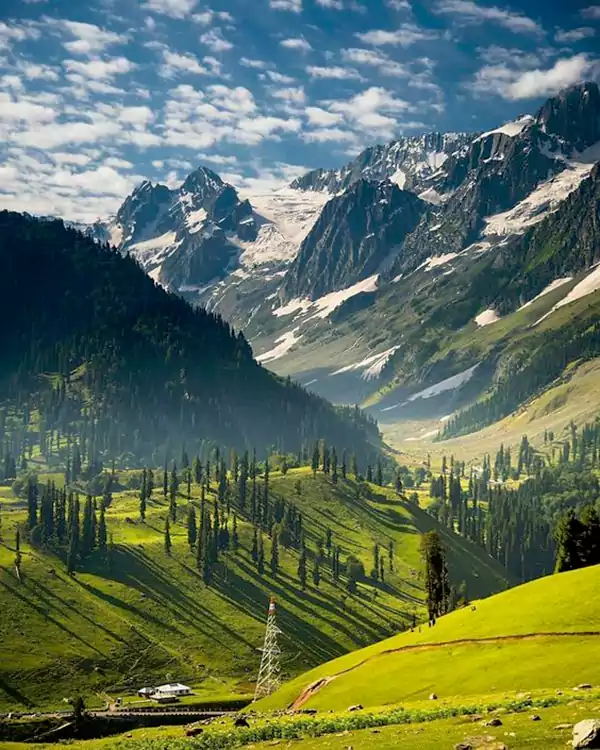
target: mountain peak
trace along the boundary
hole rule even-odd
[[[200,193],[205,194],[209,192],[214,193],[223,188],[225,184],[218,174],[204,166],[200,166],[190,173],[180,187],[181,192]]]
[[[590,81],[566,88],[550,99],[541,107],[537,114],[536,121],[547,134],[558,136],[580,151],[600,140],[600,90],[597,83]]]

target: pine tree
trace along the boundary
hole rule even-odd
[[[169,482],[167,464],[166,460],[165,463],[163,473],[163,494],[164,498],[167,498],[168,494]]]
[[[187,526],[188,544],[191,550],[196,543],[197,539],[197,529],[196,514],[195,509],[192,503],[189,503],[187,513]]]
[[[239,544],[237,526],[237,517],[234,512],[233,517],[232,534],[231,541],[231,545],[233,553],[237,555]]]
[[[584,527],[571,508],[560,520],[556,529],[557,554],[555,572],[562,572],[576,569],[582,567],[581,550],[581,539],[584,531]]]
[[[277,531],[275,528],[272,533],[270,567],[271,573],[274,577],[277,575],[279,567],[278,535]]]
[[[343,450],[342,454],[341,463],[341,474],[343,479],[345,480],[347,476],[347,467],[346,454],[346,450]]]
[[[82,557],[87,557],[92,552],[95,538],[94,527],[92,498],[88,494],[84,507],[81,543],[81,553]]]
[[[316,555],[313,563],[312,574],[312,578],[314,586],[318,588],[320,583],[321,578],[320,569],[320,564],[319,560]]]
[[[302,589],[306,588],[307,569],[306,562],[307,562],[306,551],[304,547],[302,547],[299,559],[298,567],[297,571],[299,579]]]
[[[600,564],[600,516],[594,505],[588,505],[584,510],[582,514],[581,521],[584,527],[581,540],[581,553],[582,563],[587,566]]]
[[[431,531],[424,534],[421,539],[421,554],[425,563],[426,571],[426,591],[429,619],[433,620],[448,611],[450,587],[445,551],[438,532]]]
[[[202,464],[198,455],[197,454],[193,462],[193,466],[194,482],[198,485],[202,485],[202,477],[203,471]]]
[[[401,474],[399,470],[396,471],[395,480],[395,488],[397,495],[401,495],[403,490],[403,486]]]
[[[170,520],[175,524],[177,520],[177,502],[175,494],[171,494],[170,498],[169,507],[169,514]]]
[[[105,558],[107,553],[107,530],[105,518],[105,511],[104,506],[101,506],[100,513],[100,517],[98,527],[98,549],[103,557]]]
[[[164,548],[167,555],[171,556],[171,550],[172,546],[170,534],[170,526],[169,519],[168,516],[165,522],[164,535]]]
[[[258,562],[258,549],[259,551],[258,542],[258,533],[257,528],[255,525],[253,528],[253,538],[251,552],[251,558],[256,565]]]
[[[356,456],[354,453],[351,457],[351,474],[357,479],[359,475],[357,460]]]
[[[382,486],[383,486],[383,471],[381,461],[378,457],[376,468],[376,476],[375,480],[377,485]]]
[[[145,488],[142,488],[142,491],[140,492],[139,509],[139,514],[141,522],[144,523],[146,515],[146,495]]]
[[[28,514],[27,527],[30,532],[37,524],[38,522],[37,516],[38,508],[38,493],[37,484],[33,478],[29,478],[27,488]]]
[[[373,550],[373,567],[371,571],[371,576],[376,582],[379,577],[380,566],[379,559],[379,544],[375,543]]]
[[[390,540],[388,544],[388,563],[389,571],[393,573],[394,567],[394,545],[393,540]]]
[[[313,450],[311,465],[312,471],[315,477],[319,467],[319,447],[317,443]]]
[[[258,539],[257,562],[257,569],[258,575],[262,577],[264,575],[265,569],[264,546],[262,534],[260,534]]]
[[[370,483],[373,482],[373,477],[372,468],[370,464],[367,467],[366,477],[366,481]]]

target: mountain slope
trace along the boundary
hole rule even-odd
[[[139,490],[125,488],[140,480],[140,472],[117,472],[112,500],[106,511],[107,532],[114,537],[109,568],[98,550],[79,563],[74,578],[66,574],[62,560],[40,545],[30,546],[22,535],[22,584],[13,574],[15,524],[25,527],[27,512],[22,503],[1,486],[4,543],[0,545],[0,607],[3,613],[0,708],[9,710],[24,706],[53,707],[66,695],[81,692],[89,703],[97,692],[113,695],[132,692],[143,685],[177,679],[192,684],[199,695],[214,700],[225,695],[251,692],[258,667],[269,595],[277,595],[279,624],[282,629],[283,672],[290,677],[318,663],[389,635],[423,611],[423,588],[415,572],[420,569],[418,532],[438,527],[435,521],[389,489],[358,483],[350,476],[334,484],[330,477],[303,467],[286,472],[272,471],[268,484],[273,512],[283,503],[301,512],[308,555],[308,584],[304,591],[298,578],[299,550],[297,542],[280,543],[278,576],[270,575],[270,539],[263,527],[267,572],[260,574],[252,557],[253,525],[239,507],[236,494],[220,506],[222,517],[232,531],[231,513],[237,513],[238,550],[222,548],[209,586],[204,585],[196,564],[196,550],[190,550],[186,528],[187,492],[177,494],[177,522],[171,524],[172,554],[164,553],[163,531],[170,504],[157,487],[148,503],[145,523],[139,520]],[[394,544],[394,572],[386,571],[386,584],[368,579],[359,583],[357,595],[347,595],[344,572],[337,583],[332,580],[330,555],[324,549],[319,587],[314,586],[310,572],[319,541],[324,544],[327,527],[331,530],[333,545],[342,547],[341,566],[352,553],[369,569],[374,544]],[[479,548],[441,528],[450,553],[450,563],[458,581],[465,579],[470,590],[484,596],[509,584],[503,569]],[[203,495],[212,514],[218,501],[216,482],[206,494],[194,481],[191,488],[191,503],[199,514]],[[264,495],[264,472],[257,479],[259,497]],[[62,475],[53,474],[45,478],[62,483]]]
[[[338,170],[313,170],[293,181],[290,188],[306,191],[323,191],[333,194],[343,192],[360,179],[375,181],[383,181],[389,179],[401,188],[417,192],[424,187],[427,179],[439,169],[450,155],[468,146],[477,134],[459,133],[435,133],[400,138],[384,145],[379,145],[366,149],[352,161]]]
[[[11,323],[0,332],[0,395],[11,411],[10,428],[17,448],[25,438],[22,419],[34,442],[44,444],[43,429],[54,429],[66,434],[75,430],[100,456],[113,458],[130,453],[140,457],[187,443],[189,451],[196,453],[211,442],[238,448],[251,447],[261,452],[269,445],[295,452],[318,437],[367,455],[373,452],[368,440],[378,441],[376,426],[353,410],[344,415],[291,383],[284,383],[255,363],[245,338],[216,316],[195,308],[156,286],[132,259],[98,245],[57,221],[38,221],[26,216],[0,212],[0,256],[3,272],[0,282],[0,316]]]
[[[594,593],[600,583],[600,567],[596,566],[538,580],[496,595],[438,619],[434,627],[404,633],[321,666],[285,685],[277,693],[257,704],[258,709],[286,708],[292,704],[320,709],[342,709],[357,703],[371,707],[407,700],[425,699],[432,691],[443,697],[487,694],[521,689],[556,688],[583,682],[597,683],[600,678],[600,665],[584,656],[596,652],[600,644],[599,616],[600,609]],[[318,685],[306,700],[298,700],[309,685]]]
[[[304,298],[316,298],[359,282],[377,273],[392,251],[415,227],[426,205],[410,192],[401,190],[389,181],[377,183],[361,179],[351,185],[347,191],[327,203],[314,227],[304,241],[296,258],[287,272],[282,289],[284,301],[295,297]]]

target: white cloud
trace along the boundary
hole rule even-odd
[[[60,77],[56,69],[48,65],[32,63],[30,62],[25,62],[20,65],[20,68],[26,78],[30,80],[39,80],[58,81]]]
[[[362,33],[357,33],[356,36],[363,42],[374,46],[395,45],[406,47],[420,41],[425,41],[435,39],[436,35],[434,32],[423,29],[414,24],[406,23],[393,31],[381,30],[373,30]]]
[[[589,6],[581,10],[580,14],[582,17],[594,20],[600,20],[600,5],[592,5],[594,6]]]
[[[386,0],[386,5],[392,9],[398,11],[407,10],[411,10],[411,6],[408,0]]]
[[[274,10],[291,11],[291,12],[300,13],[302,12],[302,0],[269,0],[270,7]]]
[[[120,34],[102,29],[94,24],[63,20],[51,21],[47,18],[44,23],[54,24],[66,31],[76,38],[74,41],[63,42],[64,47],[73,54],[77,54],[88,55],[104,51],[110,45],[127,43],[128,39],[128,35]]]
[[[335,125],[343,122],[343,116],[338,113],[333,113],[319,107],[310,106],[306,108],[305,113],[308,119],[309,125],[326,126]]]
[[[341,50],[342,59],[348,62],[352,62],[358,65],[364,65],[378,68],[379,72],[383,75],[395,77],[407,77],[412,74],[407,66],[390,58],[379,50],[359,48],[349,48]]]
[[[8,94],[4,92],[0,92],[0,122],[24,123],[33,124],[50,122],[56,119],[58,113],[52,108],[41,105],[25,98],[14,99]]]
[[[211,49],[215,53],[227,51],[233,48],[233,44],[224,38],[220,29],[214,28],[200,36],[200,41]]]
[[[121,132],[121,125],[114,121],[106,119],[95,123],[83,122],[74,122],[45,124],[32,127],[27,130],[18,132],[13,134],[11,140],[20,145],[43,149],[51,149],[69,144],[76,145],[87,143],[96,143],[112,139]]]
[[[91,161],[91,157],[85,153],[79,152],[75,153],[65,152],[51,152],[49,155],[54,162],[61,165],[64,164],[70,164],[84,166]]]
[[[584,53],[569,58],[559,59],[551,68],[544,70],[538,69],[525,72],[506,87],[505,94],[506,98],[516,100],[553,95],[563,88],[581,82],[586,75],[592,70],[593,64]]]
[[[147,0],[142,4],[142,8],[157,13],[178,19],[183,19],[191,13],[197,4],[197,0]]]
[[[509,100],[517,100],[554,95],[563,88],[581,82],[597,65],[584,54],[580,54],[569,58],[558,59],[555,64],[548,68],[524,69],[518,65],[501,64],[484,66],[477,73],[474,80],[469,87],[471,91],[481,94],[495,94]]]
[[[360,74],[355,69],[336,66],[307,66],[306,71],[312,79],[316,79],[361,80],[364,80]]]
[[[341,114],[352,127],[365,133],[371,137],[391,139],[394,135],[397,128],[397,121],[393,115],[405,111],[410,110],[412,105],[402,99],[395,98],[393,94],[382,87],[371,87],[345,100],[336,100],[328,102],[330,111]]]
[[[242,66],[247,67],[252,69],[263,70],[267,67],[267,63],[261,60],[242,57],[239,62]]]
[[[344,10],[344,5],[343,0],[316,0],[317,5],[328,9],[339,10]]]
[[[199,13],[195,13],[191,15],[191,20],[202,25],[207,26],[211,24],[215,18],[222,21],[233,22],[234,20],[233,16],[228,11],[215,11],[209,8],[208,8]]]
[[[305,103],[306,99],[305,91],[303,87],[290,87],[288,88],[282,88],[271,91],[271,97],[290,103],[299,104]]]
[[[269,79],[275,83],[288,84],[292,84],[295,80],[293,77],[279,73],[278,71],[266,71],[266,75]]]
[[[78,74],[86,78],[105,80],[110,79],[119,74],[124,74],[132,71],[136,66],[132,61],[124,57],[116,57],[105,60],[94,58],[84,62],[73,60],[66,60],[62,63],[67,71]]]
[[[558,30],[555,35],[555,42],[570,44],[596,35],[595,29],[590,27],[580,27],[569,30]]]
[[[208,69],[201,65],[197,58],[191,54],[182,54],[171,51],[167,48],[163,48],[162,52],[163,62],[159,69],[159,74],[164,77],[169,78],[173,78],[180,72],[184,72],[189,74],[208,75],[209,73]]]
[[[296,38],[289,38],[282,40],[279,44],[283,47],[289,49],[293,49],[305,52],[311,51],[312,47],[308,41],[303,37]]]
[[[434,11],[440,14],[448,14],[456,16],[466,23],[479,24],[487,22],[496,23],[516,33],[521,33],[541,35],[544,31],[539,24],[529,17],[517,12],[507,10],[494,6],[487,6],[476,3],[472,0],[440,0]]]
[[[357,142],[357,138],[356,134],[348,130],[343,130],[339,128],[323,128],[309,131],[302,133],[302,139],[306,142],[316,142],[320,143],[333,142],[344,142],[353,143]]]
[[[134,168],[134,164],[127,160],[116,157],[109,157],[103,161],[103,166],[112,168],[117,169],[130,169]]]
[[[9,25],[0,20],[0,49],[9,48],[13,42],[20,42],[29,39],[39,39],[41,35],[39,29],[29,25],[22,24],[16,25],[17,24]]]

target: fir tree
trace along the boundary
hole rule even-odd
[[[232,531],[231,544],[232,550],[234,554],[237,554],[239,545],[237,526],[237,517],[234,512],[233,517]]]
[[[197,539],[197,527],[196,514],[195,509],[192,503],[189,503],[187,511],[187,526],[188,544],[191,550],[196,543]]]
[[[351,458],[351,473],[355,478],[356,479],[359,475],[358,470],[358,466],[356,456],[354,453]]]
[[[33,477],[30,477],[28,481],[27,488],[28,515],[27,524],[28,531],[31,531],[38,523],[37,515],[38,509],[38,493],[37,484]]]
[[[315,445],[312,456],[311,466],[314,477],[315,477],[319,467],[319,449],[318,445]]]
[[[258,549],[259,551],[258,542],[258,533],[257,528],[255,525],[253,528],[253,538],[251,552],[251,558],[256,565],[258,562]]]
[[[198,485],[202,485],[202,477],[203,471],[202,464],[198,455],[197,454],[193,462],[193,466],[194,482]]]
[[[375,480],[377,485],[382,486],[383,486],[383,471],[382,467],[381,460],[378,458],[376,466],[376,475]]]
[[[306,589],[307,567],[306,563],[307,561],[306,551],[304,547],[302,547],[299,559],[298,568],[297,570],[298,576],[302,589]]]
[[[271,548],[270,567],[271,573],[274,577],[277,575],[279,567],[278,533],[275,528],[272,533]]]
[[[366,481],[370,483],[373,482],[373,477],[372,468],[370,464],[367,467],[366,477]]]
[[[170,528],[169,517],[167,517],[165,522],[164,533],[164,549],[167,555],[171,556],[171,550],[172,546],[170,534]]]
[[[262,534],[260,534],[258,539],[257,562],[257,569],[258,575],[262,577],[264,575],[265,569],[264,546]]]
[[[107,530],[105,516],[105,511],[104,506],[101,506],[100,513],[100,517],[98,527],[98,549],[103,557],[105,558],[107,553]]]
[[[320,569],[320,565],[318,557],[316,556],[313,562],[312,574],[312,578],[314,586],[318,588],[320,583],[321,578]]]

